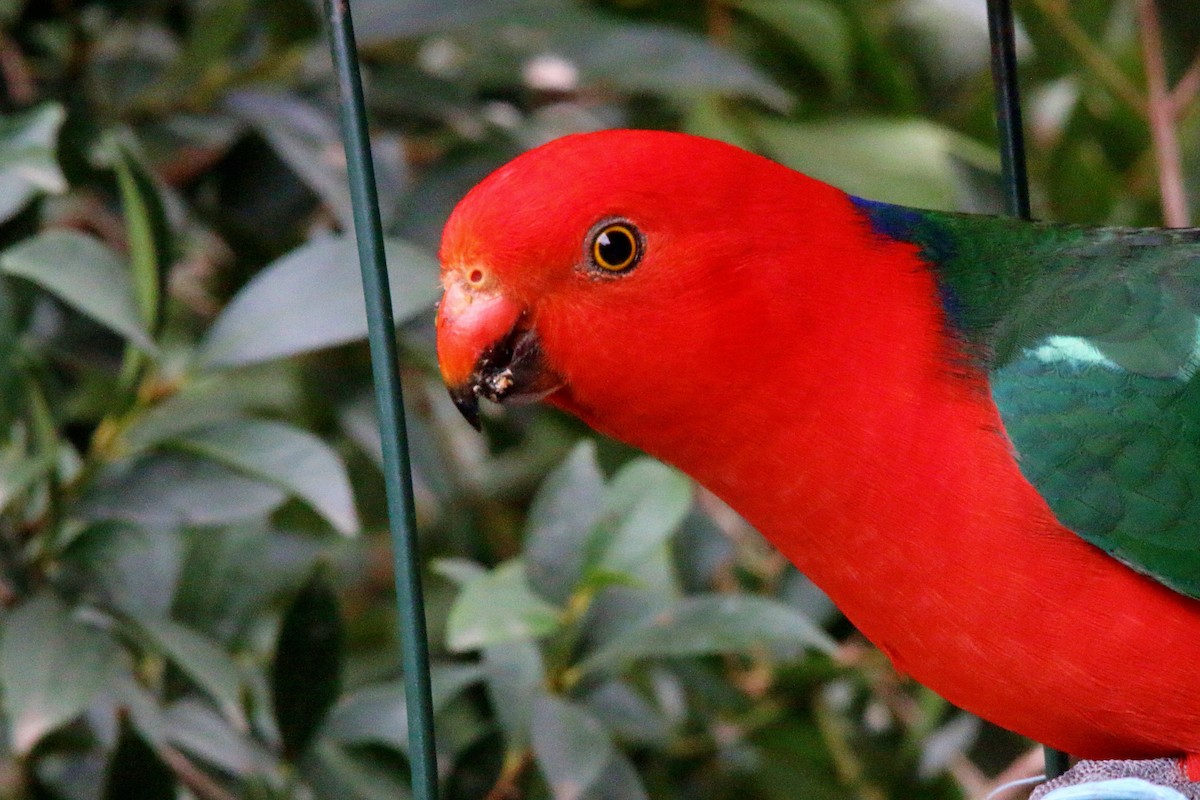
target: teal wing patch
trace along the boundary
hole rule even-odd
[[[1022,473],[1044,496],[1062,524],[1135,569],[1184,594],[1200,599],[1200,378],[1151,377],[1127,371],[1084,338],[1054,337],[991,372],[993,395],[1015,448]]]
[[[915,244],[936,278],[950,331],[988,372],[994,398],[1024,474],[1065,526],[1125,563],[1185,595],[1200,599],[1200,325],[1200,230],[1090,228],[910,209],[867,201],[856,201],[876,235]]]
[[[1020,468],[1065,526],[1135,569],[1188,596],[1200,599],[1200,392],[1197,303],[1200,280],[1200,242],[1195,231],[1068,229],[1053,231],[1030,249],[1046,261],[995,329],[991,381],[993,396],[1017,453]]]

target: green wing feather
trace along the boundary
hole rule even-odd
[[[993,396],[1015,448],[1021,469],[1065,526],[1124,562],[1181,593],[1200,599],[1200,250],[1200,229],[1115,229],[1024,222],[1014,219],[923,211],[858,200],[877,233],[918,245],[937,277],[947,317],[955,332],[988,370]]]

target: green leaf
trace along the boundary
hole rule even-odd
[[[351,239],[326,237],[305,244],[265,268],[239,292],[220,315],[201,344],[199,360],[206,368],[239,366],[325,348],[365,338],[367,329],[363,291],[355,244]],[[426,252],[394,238],[386,243],[393,314],[397,325],[432,307],[438,293],[438,265]]]
[[[26,0],[0,0],[0,24],[9,25],[15,23],[20,16],[26,4]]]
[[[185,699],[171,705],[164,713],[163,720],[167,741],[190,754],[233,775],[244,776],[269,773],[274,768],[274,760],[263,748],[244,733],[233,728],[226,719],[215,712],[207,705],[192,699]]]
[[[273,752],[279,752],[282,747],[282,740],[272,698],[272,687],[270,677],[265,669],[260,669],[256,663],[252,668],[241,667],[241,672],[245,691],[244,705],[247,711],[248,724],[255,737]]]
[[[638,577],[649,561],[652,553],[663,546],[670,535],[677,531],[692,505],[692,483],[685,475],[652,459],[638,458],[623,467],[609,485],[605,499],[605,516],[608,521],[601,540],[602,554],[593,567],[606,572],[623,574]]]
[[[730,563],[736,551],[730,539],[710,515],[695,504],[670,542],[672,562],[677,570],[681,588],[688,594],[708,590],[719,570]]]
[[[836,6],[823,0],[734,0],[730,5],[757,18],[793,42],[797,47],[823,74],[836,94],[843,95],[849,91],[853,64],[852,42],[843,16]]]
[[[87,316],[124,337],[147,353],[155,353],[156,349],[141,319],[134,296],[129,270],[123,261],[115,252],[95,238],[75,231],[51,230],[26,240],[0,255],[0,271],[30,280]]]
[[[600,723],[582,707],[548,694],[540,694],[533,703],[531,742],[535,759],[551,790],[554,800],[581,800],[598,779],[616,752],[610,736]]]
[[[119,647],[106,632],[78,621],[57,598],[49,594],[41,594],[21,605],[6,618],[0,640],[0,686],[3,692],[12,745],[18,754],[27,754],[43,736],[78,717],[115,672],[119,663]]]
[[[932,96],[947,92],[946,87],[965,82],[987,70],[989,65],[989,42],[988,17],[984,5],[947,3],[942,0],[905,0],[896,7],[898,12],[896,34],[909,43],[907,50],[923,62],[924,72],[937,84]],[[1018,63],[1023,65],[1034,53],[1019,19],[1014,19],[1013,33]],[[1038,52],[1039,62],[1044,54]]]
[[[45,103],[26,112],[0,117],[0,222],[7,221],[23,208],[27,202],[40,192],[60,193],[66,190],[67,184],[56,157],[57,140],[66,113],[60,103]]]
[[[795,567],[789,565],[778,579],[777,599],[795,609],[803,616],[823,627],[835,621],[839,615],[836,605],[821,589]]]
[[[247,477],[209,459],[182,453],[157,453],[110,466],[86,492],[77,511],[83,518],[94,521],[119,520],[155,527],[174,527],[188,525],[213,525],[259,518],[281,505],[288,497],[282,489]]]
[[[447,627],[447,645],[452,651],[461,652],[516,639],[534,639],[551,633],[559,627],[561,620],[560,611],[531,591],[526,581],[523,563],[517,558],[498,566],[490,572],[469,581],[463,588],[450,611]]]
[[[599,591],[591,604],[585,634],[589,643],[596,648],[640,625],[647,617],[666,611],[676,603],[680,593],[670,553],[669,538],[677,531],[692,505],[692,485],[686,476],[652,459],[640,458],[627,463],[615,476],[606,490],[604,519],[592,536],[585,583]]]
[[[622,740],[652,747],[666,747],[672,733],[670,724],[665,716],[625,682],[618,680],[609,680],[590,688],[584,699],[585,705],[600,721]]]
[[[272,700],[285,752],[293,760],[305,751],[341,690],[344,633],[337,598],[319,569],[295,596],[281,623],[271,675]]]
[[[156,749],[166,743],[166,729],[163,712],[159,698],[154,692],[142,685],[138,678],[133,675],[131,664],[122,670],[113,682],[109,685],[114,701],[142,740]]]
[[[302,405],[301,387],[297,385],[295,365],[281,360],[227,372],[190,375],[176,393],[139,414],[123,435],[124,449],[131,453],[146,451],[166,440],[203,426],[257,413],[267,416],[286,417]]]
[[[248,17],[253,7],[251,0],[212,0],[192,7],[192,17],[183,51],[173,63],[170,73],[170,82],[177,85],[181,93],[187,88],[203,85],[203,80],[214,73],[218,74],[229,69],[228,63],[237,47],[247,34]]]
[[[361,46],[376,45],[402,38],[408,38],[431,33],[441,33],[466,26],[493,22],[531,5],[531,0],[459,0],[450,6],[441,0],[363,0],[354,6],[355,27],[363,32],[359,37]],[[546,6],[545,0],[535,0],[537,5]]]
[[[749,116],[746,112],[739,113],[739,107],[731,105],[717,95],[703,97],[691,105],[680,130],[690,134],[719,140],[750,151],[757,150],[757,143],[745,120]]]
[[[163,202],[153,178],[128,147],[114,140],[110,146],[113,151],[112,160],[122,201],[130,252],[134,291],[142,321],[149,330],[157,331],[160,326],[166,276],[171,265],[171,249],[170,228]]]
[[[345,231],[353,231],[354,223],[345,159],[329,155],[342,152],[341,135],[332,107],[317,106],[293,93],[241,90],[226,97],[223,105],[256,129],[294,173],[303,180],[337,217]],[[380,141],[380,130],[372,135],[372,152],[381,221],[385,229],[390,228],[396,214],[398,200],[406,189],[406,166],[402,157],[403,149],[397,140]]]
[[[50,404],[46,391],[40,383],[29,376],[23,384],[26,391],[27,419],[30,428],[31,440],[35,452],[43,456],[53,457],[57,463],[66,457],[60,438],[60,428]]]
[[[54,469],[57,463],[56,453],[50,452],[36,455],[26,454],[20,449],[14,447],[6,451],[0,451],[0,513],[6,510],[13,501],[20,497],[35,484]]]
[[[169,613],[182,565],[182,543],[177,531],[155,529],[115,522],[104,522],[89,526],[72,542],[63,555],[62,562],[65,567],[73,567],[89,590],[99,597],[104,606],[139,619],[166,617]]]
[[[206,457],[281,488],[303,500],[319,513],[341,534],[350,535],[358,531],[359,523],[346,468],[337,453],[319,438],[298,428],[274,421],[239,419],[217,423],[193,430],[167,441],[164,445]]]
[[[247,725],[242,706],[242,678],[234,661],[218,644],[202,634],[172,620],[161,618],[136,619],[136,626],[149,642],[151,647],[169,660],[217,703],[223,715],[241,729]]]
[[[322,29],[318,10],[305,0],[266,0],[261,8],[272,49],[282,49],[293,45],[302,46],[313,38],[321,35]]]
[[[518,751],[526,747],[529,741],[533,702],[545,684],[545,668],[539,647],[532,640],[518,640],[489,645],[483,649],[481,664],[486,678],[486,686],[489,699],[505,736],[507,748],[511,751]]]
[[[598,778],[580,800],[649,800],[649,796],[637,771],[628,757],[619,751],[615,751]]]
[[[458,413],[452,402],[448,405],[439,401],[443,389],[427,376],[423,381],[417,379],[417,390],[406,395],[407,441],[418,507],[443,508],[459,501],[462,477],[458,468],[463,454],[457,447],[450,449],[444,446],[444,434],[452,429],[444,423],[455,418],[446,412]],[[382,436],[378,421],[374,393],[363,392],[354,402],[342,408],[339,419],[346,433],[378,467],[382,468]],[[517,470],[505,471],[506,477],[521,480]]]
[[[411,796],[408,785],[402,781],[400,766],[383,760],[370,750],[346,748],[333,741],[321,739],[317,741],[302,764],[302,773],[319,800],[408,800]]]
[[[827,727],[822,729],[806,716],[796,713],[750,733],[746,741],[759,755],[753,768],[744,773],[749,785],[747,795],[768,800],[794,800],[798,798],[820,798],[824,800],[861,800],[861,796],[854,788],[846,786],[829,752]],[[910,796],[946,800],[963,796],[956,786],[951,792],[934,791],[931,784],[921,784],[923,790],[903,792],[895,796]],[[845,735],[839,721],[838,735]]]
[[[322,729],[323,737],[348,745],[382,745],[404,753],[408,752],[408,722],[405,691],[401,681],[364,686],[343,696],[329,714],[327,722]],[[432,707],[435,715],[443,711],[456,697],[483,678],[483,671],[478,665],[462,664],[434,664],[431,668]]]
[[[694,656],[747,650],[764,644],[793,651],[811,648],[830,653],[837,646],[821,629],[789,607],[761,597],[742,595],[707,594],[687,597],[669,611],[647,620],[640,626],[608,642],[577,666],[582,673],[623,666],[639,659]]]
[[[20,334],[18,327],[17,309],[9,283],[0,279],[0,431],[10,432],[13,421],[20,415],[25,402],[25,392],[19,362],[21,353]],[[1,444],[8,433],[0,435]],[[0,512],[5,503],[0,499]]]
[[[984,147],[946,128],[924,120],[868,118],[801,123],[759,118],[752,126],[767,155],[793,168],[861,197],[925,208],[956,210],[964,203],[963,187],[951,156],[986,169],[995,169],[996,157]]]
[[[488,571],[478,563],[465,558],[438,558],[431,563],[431,569],[437,574],[461,586],[486,575]]]
[[[551,32],[567,57],[577,60],[583,79],[612,85],[627,91],[660,93],[691,98],[714,92],[737,94],[753,97],[778,110],[786,110],[793,104],[790,95],[751,66],[734,52],[722,48],[705,37],[680,29],[645,23],[633,26],[597,20]]]
[[[639,628],[657,615],[668,613],[679,601],[680,593],[668,547],[664,545],[650,552],[644,563],[638,565],[637,575],[628,577],[629,585],[609,584],[597,593],[589,607],[584,632],[588,649],[601,649],[610,641],[621,638],[631,631]]]
[[[531,586],[541,594],[557,603],[564,603],[580,581],[586,559],[588,542],[603,513],[605,486],[596,458],[595,443],[586,439],[541,483],[528,512],[524,540],[528,576]]]
[[[427,25],[437,25],[440,30],[468,28],[463,37],[470,36],[473,59],[469,65],[480,73],[472,76],[483,81],[511,81],[516,77],[503,67],[548,54],[560,57],[577,69],[582,82],[590,82],[628,92],[646,92],[686,99],[712,92],[749,96],[780,110],[790,107],[791,96],[740,56],[705,37],[683,28],[640,21],[635,25],[595,11],[583,4],[510,0],[454,4],[452,13],[444,3],[408,2],[405,7],[415,8],[415,17],[389,3],[367,2],[362,10],[370,22],[361,27],[373,41],[425,29]],[[494,22],[501,20],[510,28],[522,30],[522,37],[496,37]]]
[[[343,230],[353,230],[353,213],[344,161],[328,157],[330,152],[336,152],[340,142],[336,121],[327,113],[291,94],[241,91],[226,98],[225,105],[239,117],[254,127],[292,171],[308,185],[338,219]],[[394,206],[396,194],[386,189],[380,192],[381,200]],[[388,216],[381,210],[381,218]]]
[[[254,636],[264,608],[282,606],[311,574],[319,558],[327,555],[327,545],[319,537],[303,534],[287,534],[267,529],[260,523],[209,529],[196,529],[183,532],[185,555],[172,612],[172,617],[224,644],[227,650],[237,650],[239,644]]]

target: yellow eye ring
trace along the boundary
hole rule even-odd
[[[613,223],[601,227],[593,237],[590,251],[591,259],[595,266],[606,272],[615,273],[627,271],[636,265],[641,255],[641,245],[640,238],[632,226],[622,223]]]

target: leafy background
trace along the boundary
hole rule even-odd
[[[361,305],[331,72],[317,7],[304,0],[3,0],[0,20],[0,798],[405,798],[405,698],[399,681],[388,545]],[[998,780],[1037,771],[1031,744],[965,715],[892,671],[815,589],[723,506],[682,476],[540,408],[487,414],[483,437],[466,428],[436,381],[431,333],[437,234],[450,207],[474,181],[516,153],[567,132],[615,126],[669,127],[727,139],[867,196],[941,208],[1000,210],[982,0],[461,0],[355,0],[405,370],[433,653],[440,775],[445,798],[571,800],[979,797]],[[1043,218],[1129,224],[1160,224],[1159,185],[1173,179],[1195,196],[1200,178],[1200,115],[1194,113],[1200,21],[1188,0],[1158,2],[1171,95],[1149,103],[1136,5],[1125,0],[1029,0],[1018,5],[1036,213]],[[1165,178],[1156,170],[1147,111],[1157,103],[1176,121],[1185,165]]]

